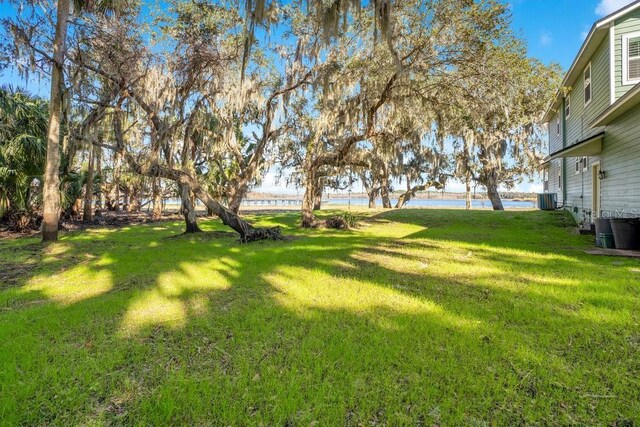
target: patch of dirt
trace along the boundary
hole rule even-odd
[[[167,222],[182,221],[183,217],[176,213],[165,213],[160,220],[153,220],[150,213],[142,212],[135,213],[127,212],[116,212],[106,211],[97,216],[90,222],[86,222],[79,220],[66,220],[61,223],[61,231],[78,231],[97,228],[119,228],[134,225],[153,223],[160,223]],[[23,232],[17,232],[6,230],[0,230],[0,240],[5,239],[12,239],[24,237],[31,237],[39,234],[39,230],[30,230]],[[206,217],[202,215],[199,217]]]
[[[19,232],[8,230],[4,229],[6,230],[0,230],[0,241],[3,240],[15,239],[25,237],[30,237],[35,235],[39,233],[39,231],[35,230],[30,230],[23,232]]]
[[[0,270],[0,289],[4,289],[18,285],[20,279],[29,274],[36,266],[35,264],[15,263],[8,263],[6,264],[2,264]]]
[[[63,229],[70,231],[81,230],[93,228],[118,228],[133,225],[152,223],[157,223],[173,221],[179,221],[183,219],[181,215],[177,214],[164,214],[159,220],[154,220],[149,213],[143,212],[136,213],[124,212],[105,212],[95,217],[92,222],[75,221],[68,221],[63,223]]]
[[[239,236],[237,233],[228,231],[202,231],[197,233],[184,233],[165,237],[165,239],[195,239],[199,241],[205,241],[217,239],[232,238],[236,238]]]

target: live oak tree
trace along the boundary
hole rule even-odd
[[[449,174],[449,157],[444,151],[443,135],[430,119],[431,115],[411,98],[406,98],[395,101],[395,108],[399,111],[386,121],[385,129],[372,138],[369,144],[357,150],[353,157],[359,165],[361,179],[368,194],[370,207],[375,207],[375,199],[379,194],[384,208],[392,208],[390,193],[394,182],[405,186],[405,191],[399,195],[395,208],[401,208],[418,193],[433,187],[438,189],[443,187]]]
[[[122,199],[130,209],[139,209],[141,199],[151,200],[154,218],[160,217],[165,196],[178,194],[187,232],[199,232],[195,208],[196,198],[246,240],[279,237],[279,231],[255,229],[238,215],[241,202],[277,159],[281,173],[293,172],[289,180],[304,188],[302,226],[318,225],[313,210],[319,208],[324,189],[341,187],[357,173],[363,178],[373,201],[380,193],[386,207],[391,207],[389,192],[395,182],[407,187],[396,206],[400,207],[417,194],[431,186],[440,187],[451,172],[495,189],[532,170],[538,158],[535,118],[547,94],[545,83],[553,74],[510,45],[506,7],[496,0],[319,1],[284,2],[261,0],[230,2],[193,0],[171,3],[171,13],[138,14],[134,4],[121,16],[89,12],[73,19],[74,30],[65,39],[61,118],[64,131],[62,165],[55,169],[70,176],[83,160],[87,166],[84,195],[85,219],[91,220],[96,186],[92,177],[101,169],[100,191],[106,204],[118,210]],[[18,46],[45,62],[54,60],[46,53],[54,27],[32,30],[37,22],[19,20],[10,26]],[[464,141],[464,168],[453,167],[444,140]],[[495,89],[504,78],[512,80],[504,93]],[[463,164],[459,149],[454,154],[457,164]],[[279,35],[270,39],[270,30]]]
[[[74,59],[90,72],[107,79],[117,86],[117,103],[116,110],[122,111],[125,105],[135,105],[135,110],[142,115],[148,139],[147,150],[137,159],[126,151],[127,142],[126,131],[114,131],[116,144],[109,147],[121,151],[130,168],[143,175],[175,181],[183,194],[192,193],[240,234],[243,240],[267,237],[277,237],[277,231],[255,229],[208,194],[190,165],[194,152],[204,148],[192,143],[194,133],[219,132],[219,126],[214,128],[199,126],[202,109],[206,107],[217,119],[219,103],[226,101],[219,94],[225,91],[217,86],[222,80],[226,71],[234,68],[226,58],[234,59],[233,52],[222,45],[201,46],[193,51],[195,58],[185,53],[176,64],[154,54],[140,44],[141,38],[129,27],[110,21],[109,31],[97,31],[91,55],[82,51]],[[268,102],[281,95],[284,91],[275,91],[267,101],[266,116],[268,122],[273,105]],[[274,136],[266,124],[262,139],[267,141]],[[205,139],[210,142],[219,139],[215,136]],[[186,220],[193,219],[193,215],[187,215]],[[183,209],[187,198],[183,195]],[[180,167],[176,167],[181,154]],[[216,167],[212,162],[207,167]],[[255,164],[249,162],[249,167]]]
[[[338,166],[349,163],[349,157],[358,145],[370,140],[398,121],[394,117],[403,113],[404,100],[411,99],[423,108],[426,116],[434,108],[433,99],[439,87],[453,80],[459,81],[470,77],[460,65],[479,61],[485,46],[493,42],[507,22],[504,5],[491,1],[461,2],[445,0],[425,2],[416,1],[394,2],[392,12],[384,15],[384,37],[377,39],[375,31],[370,31],[379,15],[363,8],[361,19],[345,20],[339,31],[333,31],[325,52],[326,64],[322,70],[314,116],[313,129],[308,140],[302,169],[306,172],[302,214],[302,226],[312,226],[316,224],[312,209],[317,172],[324,166]]]
[[[457,140],[455,157],[457,176],[465,182],[469,195],[471,181],[475,181],[485,187],[494,210],[504,210],[499,193],[499,185],[510,189],[525,177],[533,175],[538,169],[543,156],[543,143],[545,135],[540,122],[560,77],[559,68],[555,65],[547,66],[535,59],[527,57],[525,45],[505,29],[497,42],[487,46],[479,63],[465,65],[469,70],[473,69],[477,72],[471,79],[451,88],[449,95],[452,102],[446,112],[443,124],[451,136]]]

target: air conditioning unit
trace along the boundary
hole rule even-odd
[[[538,209],[543,210],[557,210],[557,193],[539,193],[537,196],[537,201]]]

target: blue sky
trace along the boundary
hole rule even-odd
[[[512,26],[527,42],[530,56],[537,57],[547,64],[553,62],[559,63],[565,70],[569,67],[593,23],[597,20],[632,2],[634,0],[510,0],[510,4],[513,18]],[[48,94],[48,82],[35,80],[27,83],[20,83],[16,73],[9,69],[0,74],[0,84],[19,84],[34,93],[44,95]],[[296,192],[274,183],[273,174],[269,173],[265,178],[264,183],[257,191],[274,192]],[[517,189],[524,191],[540,191],[542,187],[541,183],[522,183]],[[6,16],[9,11],[8,5],[0,0],[0,17]],[[452,183],[447,186],[448,191],[463,191],[463,186],[458,183]],[[353,191],[360,191],[358,187]]]
[[[513,28],[521,34],[527,41],[530,55],[541,59],[546,63],[557,62],[566,70],[570,65],[593,23],[597,20],[632,2],[632,0],[513,0],[509,2],[511,6],[513,19]]]

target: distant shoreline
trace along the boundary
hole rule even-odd
[[[452,192],[426,191],[417,194],[412,200],[462,200],[466,199],[466,193]],[[301,200],[304,194],[288,194],[266,193],[250,192],[245,199],[249,200]],[[535,202],[536,198],[536,193],[512,192],[503,192],[499,194],[503,200]],[[342,199],[350,198],[355,199],[363,198],[368,199],[368,194],[360,192],[353,192],[351,193],[327,193],[323,196],[323,200]],[[472,193],[472,200],[487,200],[489,196],[484,192],[479,192],[474,195]],[[391,199],[397,199],[403,192],[394,192],[389,195]]]

